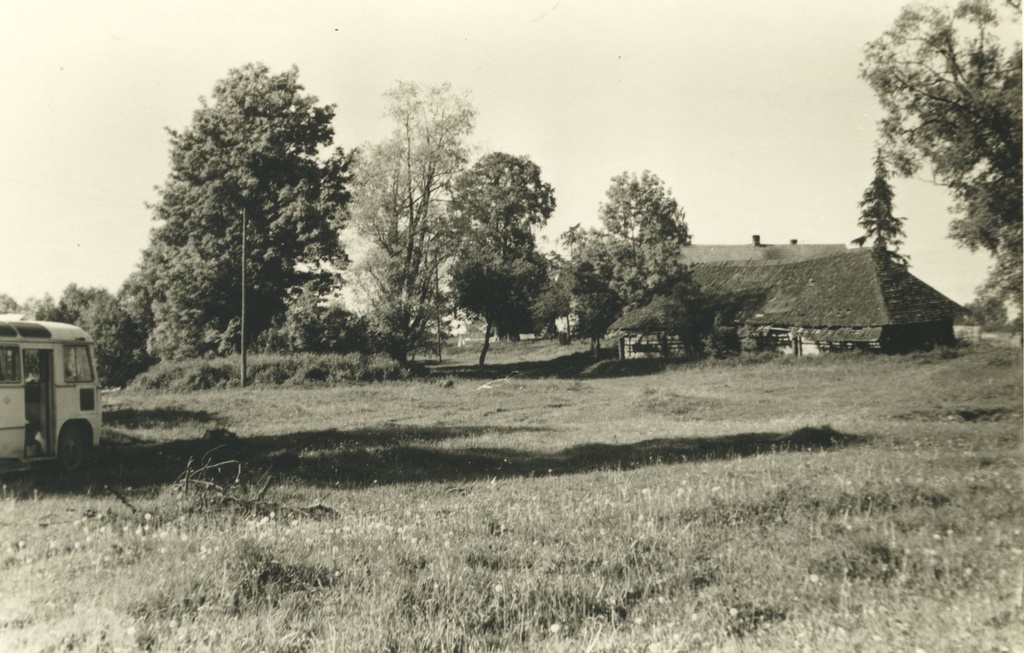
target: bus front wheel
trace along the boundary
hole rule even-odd
[[[58,438],[58,463],[63,470],[69,472],[77,471],[85,466],[86,456],[86,437],[81,426],[74,424],[67,424]]]

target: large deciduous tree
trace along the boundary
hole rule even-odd
[[[464,233],[459,253],[452,270],[451,287],[456,306],[481,316],[485,322],[484,340],[478,364],[484,365],[494,325],[502,333],[517,336],[546,280],[547,260],[537,251],[535,231],[546,223],[555,207],[554,193],[550,185],[542,181],[539,167],[528,158],[496,152],[486,155],[457,179],[452,207],[463,225]]]
[[[153,211],[159,225],[155,228],[139,274],[154,285],[147,291],[152,302],[153,331],[148,344],[152,352],[164,358],[233,351],[239,344],[241,261],[243,214],[247,224],[247,342],[255,338],[284,313],[291,289],[317,281],[326,294],[345,258],[338,238],[347,203],[348,159],[340,148],[324,156],[333,139],[333,106],[322,105],[299,84],[297,68],[274,75],[263,64],[250,64],[234,70],[215,85],[211,100],[202,98],[189,127],[181,131],[170,130],[171,171]]]
[[[972,250],[981,248],[990,252],[995,260],[987,285],[1004,299],[1022,306],[1022,234],[1021,47],[1019,41],[1009,48],[999,41],[1000,6],[988,0],[964,0],[951,7],[914,3],[904,8],[892,28],[867,47],[861,74],[877,94],[885,113],[879,129],[887,160],[894,162],[896,173],[910,176],[927,163],[936,180],[948,187],[954,200],[950,236]],[[1009,10],[1019,19],[1019,3],[1011,3]]]
[[[599,215],[605,228],[603,232],[572,230],[563,235],[563,241],[572,247],[574,310],[577,316],[579,335],[590,339],[596,354],[601,338],[619,317],[657,305],[659,314],[670,315],[674,323],[660,326],[686,331],[696,321],[692,315],[684,321],[679,319],[682,313],[693,313],[698,291],[688,267],[683,261],[681,249],[688,244],[690,237],[683,210],[663,181],[649,171],[645,171],[639,176],[627,172],[614,177],[606,194],[607,201],[600,206]]]
[[[689,235],[684,212],[662,180],[648,170],[639,175],[624,173],[613,178],[606,193],[607,201],[600,206],[599,216],[610,238],[608,245],[611,249],[615,265],[613,280],[614,288],[626,306],[635,307],[644,305],[657,295],[666,293],[679,281],[690,276],[682,261],[680,249],[688,243]]]
[[[358,155],[352,207],[353,226],[369,246],[356,270],[368,317],[379,345],[399,362],[406,363],[411,353],[428,343],[431,328],[444,310],[444,281],[461,236],[448,205],[456,176],[465,170],[470,155],[467,140],[474,127],[475,111],[466,98],[454,92],[448,84],[424,89],[412,83],[400,83],[386,94],[389,115],[396,126],[391,136],[378,144],[368,146]]]
[[[858,225],[865,231],[865,236],[873,239],[872,246],[879,255],[897,264],[907,265],[907,258],[898,252],[904,236],[903,227],[903,218],[894,215],[894,192],[889,182],[889,175],[882,152],[879,149],[874,162],[874,177],[867,188],[859,205],[861,210]]]

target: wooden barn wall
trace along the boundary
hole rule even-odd
[[[619,357],[624,359],[647,358],[685,358],[689,356],[689,352],[685,346],[682,339],[679,335],[661,332],[645,332],[647,333],[628,334],[619,339]]]
[[[889,353],[904,353],[913,351],[926,350],[939,346],[953,346],[956,342],[952,320],[945,321],[905,325],[888,325],[884,327],[880,341],[882,351]]]

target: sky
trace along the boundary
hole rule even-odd
[[[661,178],[682,206],[695,244],[742,244],[758,233],[762,243],[847,243],[858,235],[858,203],[872,178],[879,105],[859,73],[864,47],[892,25],[903,3],[897,0],[797,0],[667,1],[523,0],[268,2],[145,2],[113,0],[88,3],[55,0],[47,2],[0,2],[0,264],[0,291],[20,301],[48,293],[57,298],[69,283],[116,290],[137,265],[154,223],[149,208],[169,171],[168,129],[186,128],[199,102],[230,69],[259,60],[276,73],[296,65],[305,91],[336,107],[335,143],[347,149],[384,139],[391,131],[382,94],[400,80],[432,85],[447,82],[468,94],[478,113],[473,142],[479,155],[493,150],[531,157],[555,191],[557,208],[543,234],[550,246],[570,225],[598,226],[598,210],[613,175],[649,170]],[[895,182],[897,214],[906,218],[904,254],[910,257],[912,272],[956,301],[971,302],[991,262],[984,252],[970,253],[947,238],[950,197],[925,177]]]

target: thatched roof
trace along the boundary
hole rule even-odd
[[[827,256],[845,251],[846,247],[842,244],[810,244],[748,245],[691,245],[681,248],[682,258],[687,263],[761,262],[766,264],[777,263],[787,263]]]
[[[702,263],[693,266],[694,278],[707,295],[732,298],[737,321],[753,324],[809,327],[863,327],[922,323],[952,320],[963,308],[911,274],[904,268],[875,257],[870,249],[845,249],[840,252],[807,260],[785,263],[776,262]]]
[[[671,329],[671,325],[678,325],[685,317],[685,307],[674,297],[658,296],[646,305],[627,311],[609,327],[609,332],[650,332]]]

